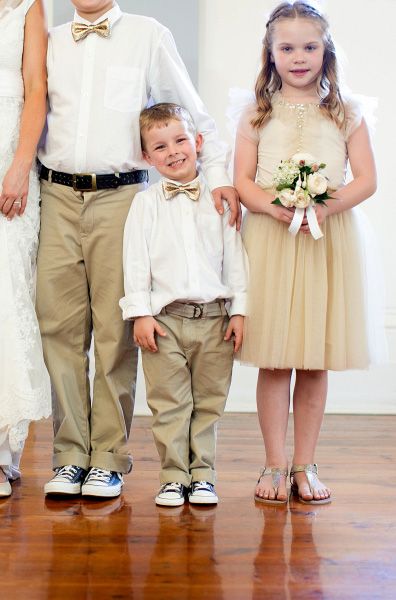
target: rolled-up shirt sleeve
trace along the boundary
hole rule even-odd
[[[232,185],[227,171],[230,157],[230,151],[228,145],[220,141],[214,120],[209,116],[199,96],[192,83],[186,68],[177,50],[173,37],[169,30],[164,29],[151,58],[149,81],[154,102],[173,102],[185,107],[190,113],[196,125],[197,129],[203,136],[204,142],[200,157],[200,163],[210,191],[219,187]]]
[[[148,242],[150,237],[152,222],[151,212],[148,203],[144,201],[144,193],[136,195],[132,203],[124,228],[123,251],[124,289],[125,295],[119,302],[124,320],[132,319],[141,316],[152,315],[151,298],[151,278],[149,248]]]

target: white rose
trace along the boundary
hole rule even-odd
[[[295,207],[298,208],[306,208],[310,205],[311,199],[307,191],[300,189],[296,194],[295,203]]]
[[[294,207],[296,199],[294,191],[288,188],[286,188],[279,192],[278,197],[282,205],[286,207],[287,208]]]
[[[307,186],[309,193],[313,196],[324,194],[327,190],[328,185],[327,180],[324,176],[318,173],[313,173],[308,176],[307,182]]]
[[[297,164],[299,164],[303,161],[306,166],[310,166],[318,162],[317,161],[311,154],[305,153],[300,152],[302,153],[297,153],[292,156],[291,160]]]

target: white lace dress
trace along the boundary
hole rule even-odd
[[[9,477],[16,477],[19,473],[19,459],[28,431],[29,422],[49,416],[51,408],[49,377],[43,359],[40,335],[34,304],[35,280],[35,266],[39,226],[39,183],[35,169],[31,172],[27,207],[24,215],[9,221],[0,212],[0,464]],[[12,0],[0,3],[0,190],[3,179],[12,161],[18,142],[20,117],[23,104],[22,58],[25,17],[34,0],[23,0],[19,3]]]

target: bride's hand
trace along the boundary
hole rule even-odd
[[[14,161],[5,175],[3,180],[2,191],[0,198],[0,210],[10,221],[16,215],[22,216],[26,208],[29,183],[30,164],[24,164]]]

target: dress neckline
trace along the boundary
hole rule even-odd
[[[296,102],[292,102],[286,99],[282,94],[279,89],[278,91],[274,93],[273,98],[278,104],[292,108],[301,110],[310,107],[315,107],[320,108],[320,101],[301,102],[301,103]]]

